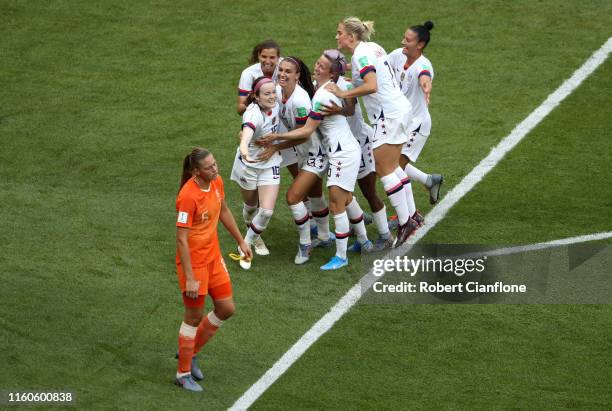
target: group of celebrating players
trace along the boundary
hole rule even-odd
[[[417,159],[430,133],[431,123],[428,107],[434,73],[430,62],[423,54],[434,24],[429,21],[406,30],[400,47],[388,55],[380,45],[369,41],[374,31],[372,22],[349,16],[338,24],[336,36],[338,49],[325,50],[315,63],[312,73],[302,60],[293,56],[282,57],[277,43],[269,39],[254,47],[250,66],[240,76],[237,110],[242,116],[240,139],[230,178],[239,185],[243,199],[243,218],[248,227],[244,239],[225,201],[224,189],[213,154],[197,147],[184,159],[181,186],[177,200],[177,273],[185,307],[185,316],[179,332],[178,368],[175,383],[190,391],[202,391],[198,383],[203,377],[195,356],[234,310],[231,282],[219,248],[216,229],[219,219],[238,243],[240,267],[250,269],[253,253],[266,256],[269,252],[261,236],[272,217],[280,186],[281,167],[286,167],[294,178],[285,196],[299,233],[298,251],[294,260],[295,264],[305,264],[309,259],[313,248],[331,246],[335,241],[336,253],[321,269],[335,270],[348,265],[347,251],[366,252],[400,246],[424,222],[414,203],[411,181],[415,180],[429,189],[431,204],[437,202],[443,178],[438,174],[426,174],[412,165]],[[369,204],[379,237],[373,242],[368,239],[362,209],[353,195],[356,181]],[[395,237],[390,232],[385,205],[375,192],[378,175],[397,217],[397,231]],[[205,294],[211,295],[215,310],[203,316]],[[358,97],[362,98],[370,125],[365,122]],[[335,234],[329,232],[329,211],[333,215]],[[348,249],[348,238],[352,232],[357,239]],[[322,192],[325,176],[329,203]],[[352,53],[350,65],[341,51]],[[343,77],[350,67],[351,81]]]

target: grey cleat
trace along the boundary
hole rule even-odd
[[[194,380],[191,374],[188,374],[184,376],[179,378],[176,378],[174,383],[184,389],[189,391],[196,392],[202,392],[203,388]]]
[[[444,180],[442,175],[438,174],[432,174],[428,176],[427,182],[427,186],[429,190],[430,196],[430,204],[434,205],[438,202],[440,193],[440,189],[442,184]]]
[[[294,262],[296,265],[300,265],[306,263],[310,258],[311,253],[312,249],[312,244],[299,244],[298,252],[297,253],[295,257]]]
[[[394,245],[395,240],[391,234],[389,232],[389,237],[387,238],[386,239],[380,236],[377,238],[374,244],[374,250],[377,251],[382,251],[384,250],[393,248],[393,243]]]

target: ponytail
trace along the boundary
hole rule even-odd
[[[199,162],[211,154],[207,149],[196,147],[184,158],[183,162],[182,173],[181,177],[179,190],[183,187],[186,182],[193,176],[193,170],[199,166]]]
[[[434,24],[430,21],[426,21],[423,25],[418,25],[410,27],[410,29],[417,34],[418,42],[423,42],[424,44],[423,50],[426,47],[430,40],[430,31],[434,28]]]
[[[341,23],[348,34],[352,34],[360,41],[369,41],[371,36],[375,33],[373,21],[368,21],[362,22],[359,18],[355,17],[348,17],[341,21]]]

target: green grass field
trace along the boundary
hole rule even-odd
[[[605,1],[568,2],[542,1],[441,1],[434,4],[385,2],[354,4],[331,2],[304,4],[202,2],[26,2],[0,0],[0,271],[3,284],[0,288],[0,390],[71,390],[80,409],[226,409],[348,290],[364,270],[356,256],[348,269],[325,274],[317,269],[334,251],[316,252],[310,265],[293,266],[297,237],[288,208],[280,200],[265,237],[273,256],[256,259],[249,273],[230,263],[238,312],[206,347],[201,362],[207,376],[204,395],[191,395],[173,386],[177,334],[183,311],[174,271],[175,201],[182,157],[195,145],[208,147],[215,154],[225,180],[227,199],[238,219],[241,208],[239,189],[229,179],[240,119],[234,111],[238,78],[255,43],[271,36],[281,44],[284,55],[297,55],[311,65],[324,48],[334,47],[335,26],[342,17],[353,14],[377,22],[375,40],[389,51],[398,46],[405,27],[431,19],[436,23],[427,52],[436,72],[431,107],[434,130],[417,166],[444,174],[446,190],[458,183],[486,154],[612,35],[612,3]],[[254,406],[259,409],[316,408],[603,408],[611,408],[610,305],[358,305],[315,345]],[[522,244],[611,230],[612,187],[610,183],[612,62],[608,59],[446,216],[422,241],[430,243]],[[430,210],[425,191],[415,189],[417,205],[425,212]],[[230,237],[221,229],[222,248],[227,253],[235,249]]]

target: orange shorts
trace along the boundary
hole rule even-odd
[[[199,289],[199,295],[208,295],[210,290],[211,296],[215,299],[231,297],[231,285],[229,273],[224,262],[223,257],[219,256],[218,258],[203,267],[193,269],[195,279],[200,282]],[[181,264],[177,264],[177,276],[181,292],[184,293],[186,285],[186,279]],[[228,296],[226,291],[213,293],[219,287],[224,285],[229,282],[230,293]]]
[[[232,297],[233,293],[231,282],[226,282],[226,283],[213,288],[209,288],[209,294],[213,300],[217,300],[224,299]],[[199,308],[204,307],[205,303],[205,295],[199,295],[198,298],[194,299],[186,296],[184,291],[182,295],[184,306],[190,308]]]

